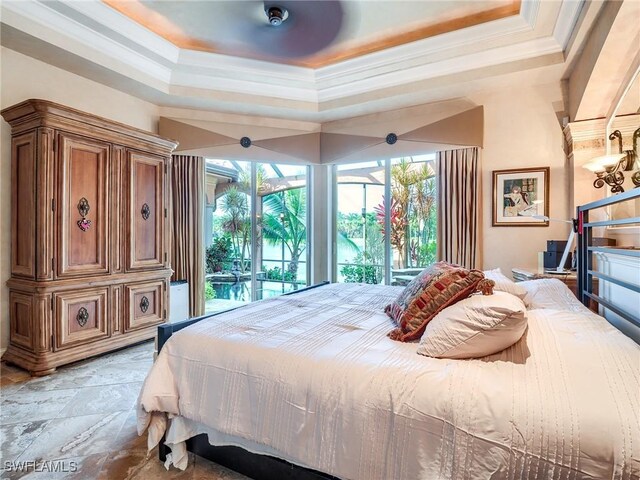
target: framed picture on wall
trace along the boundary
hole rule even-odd
[[[549,206],[549,167],[539,167],[537,168],[528,168],[493,171],[493,226],[548,226],[548,220],[534,217],[539,216],[548,216]]]

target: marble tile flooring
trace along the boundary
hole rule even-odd
[[[147,453],[146,434],[139,438],[136,429],[135,403],[143,381],[152,363],[154,345],[151,341],[116,352],[60,368],[50,376],[33,378],[25,371],[2,363],[0,371],[0,479],[28,478],[36,480],[70,478],[86,480],[95,479],[186,479],[241,480],[247,478],[204,459],[192,455],[187,470],[181,471],[173,468],[167,471],[157,457],[157,448]]]

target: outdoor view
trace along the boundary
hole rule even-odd
[[[246,162],[208,159],[207,164],[207,202],[205,210],[206,274],[205,289],[206,311],[210,312],[232,307],[238,304],[281,294],[307,285],[306,238],[306,166],[256,164],[256,180],[257,202],[255,206],[256,224],[255,238],[252,238],[251,173],[251,164]],[[252,261],[256,263],[256,290],[252,295],[251,288]],[[255,259],[251,257],[252,241],[256,241]]]
[[[338,281],[347,282],[384,283],[385,214],[387,207],[384,195],[386,161],[380,161],[337,166],[337,245]],[[436,186],[433,155],[425,155],[390,160],[391,178],[391,197],[389,206],[390,224],[389,240],[392,254],[391,278],[393,284],[406,284],[425,267],[436,261]]]
[[[251,205],[251,162],[207,159],[205,221],[206,263],[205,297],[207,313],[291,291],[307,285],[307,166],[271,164],[255,164],[256,206]],[[389,239],[392,262],[390,269],[392,284],[407,284],[421,269],[436,261],[436,188],[433,154],[389,160],[337,166],[337,244],[338,282],[385,283],[385,211],[390,215]],[[385,197],[385,168],[390,168],[391,196],[389,206]],[[252,265],[255,261],[255,291],[252,293]],[[252,234],[252,210],[256,217],[256,231]],[[252,259],[252,241],[256,246]]]

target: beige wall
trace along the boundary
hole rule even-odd
[[[0,108],[5,108],[30,98],[38,98],[53,101],[149,131],[156,132],[159,115],[159,107],[118,91],[5,48],[0,50],[0,63],[1,77]],[[10,132],[10,126],[1,119],[0,144],[0,349],[7,348],[9,331],[8,291],[6,283],[10,276]]]
[[[495,92],[484,92],[469,97],[474,103],[484,106],[484,148],[482,152],[483,244],[483,264],[485,269],[500,267],[505,274],[510,275],[512,267],[537,268],[539,252],[546,250],[546,240],[551,239],[565,240],[569,234],[568,224],[550,222],[549,227],[492,227],[492,170],[526,167],[550,167],[549,217],[559,219],[570,219],[569,205],[568,180],[563,143],[563,133],[553,106],[562,100],[560,83],[552,85],[505,89]]]
[[[462,102],[466,105],[483,105],[485,138],[482,155],[483,175],[483,260],[485,268],[500,267],[507,275],[514,266],[533,268],[537,266],[538,252],[545,250],[547,239],[566,239],[569,227],[559,223],[551,223],[549,227],[491,227],[492,170],[538,166],[549,166],[551,170],[550,217],[566,219],[570,217],[568,178],[566,171],[562,129],[558,123],[554,105],[563,104],[560,83],[552,85],[508,89],[471,95]],[[2,74],[1,107],[6,107],[28,98],[42,98],[64,104],[150,131],[156,131],[160,108],[123,93],[3,48],[1,60]],[[8,332],[7,290],[4,285],[9,276],[10,242],[10,133],[8,125],[2,120],[0,176],[0,312],[1,348],[6,347]],[[424,111],[406,112],[405,118],[424,121]]]

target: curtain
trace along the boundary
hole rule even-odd
[[[189,286],[190,317],[199,316],[204,314],[205,305],[204,292],[205,268],[204,251],[204,212],[205,162],[203,157],[180,155],[174,155],[172,159],[171,178],[172,223],[171,227],[171,266],[174,271],[171,281],[186,280]]]
[[[478,167],[478,147],[437,152],[438,204],[438,259],[457,264],[467,268],[477,268],[479,264],[478,255],[480,238],[479,231],[480,197],[480,183]]]

